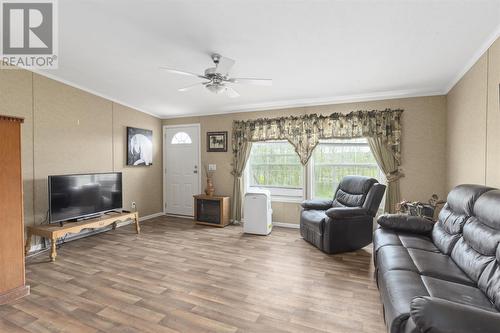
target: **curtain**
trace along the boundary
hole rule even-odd
[[[388,109],[381,111],[355,111],[348,113],[334,113],[327,115],[307,114],[309,115],[272,118],[266,118],[244,121],[234,121],[232,135],[233,163],[233,173],[234,179],[232,205],[232,217],[234,221],[240,221],[241,217],[243,190],[243,182],[242,175],[249,156],[252,142],[275,140],[287,140],[292,144],[302,164],[306,165],[311,156],[314,149],[321,139],[346,138],[373,138],[378,140],[373,145],[372,152],[377,146],[378,152],[373,152],[379,164],[386,175],[389,185],[386,205],[390,212],[394,210],[395,203],[399,200],[399,180],[401,176],[398,171],[400,164],[401,149],[400,145],[401,133],[401,117],[403,110],[399,109],[395,110]]]
[[[382,139],[378,137],[368,137],[368,142],[375,159],[378,165],[385,175],[387,182],[387,188],[385,206],[385,212],[394,213],[396,209],[396,204],[401,201],[400,194],[400,186],[399,179],[404,176],[399,170],[398,162],[391,151],[385,146]]]
[[[252,142],[272,140],[288,140],[294,147],[302,164],[306,165],[320,139],[376,137],[380,138],[385,146],[392,152],[399,164],[400,154],[400,139],[401,133],[400,120],[403,110],[393,110],[387,109],[383,111],[354,111],[347,114],[339,113],[333,113],[327,116],[312,114],[297,117],[265,118],[254,120],[233,122],[233,137],[240,141],[247,141]]]
[[[237,224],[241,222],[242,212],[243,207],[242,206],[243,201],[244,189],[243,175],[251,150],[252,143],[248,141],[241,140],[237,140],[235,144],[235,138],[233,138],[233,164],[232,162],[233,169],[231,173],[234,177],[232,205],[231,215],[233,220],[233,223]]]

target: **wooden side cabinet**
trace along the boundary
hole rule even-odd
[[[14,300],[25,296],[29,294],[29,286],[25,286],[25,261],[23,245],[24,240],[23,197],[21,163],[21,125],[24,119],[0,115],[0,304],[5,304]]]
[[[230,197],[220,196],[208,196],[203,194],[201,195],[194,195],[194,219],[196,224],[208,225],[213,226],[220,227],[224,227],[230,223]]]

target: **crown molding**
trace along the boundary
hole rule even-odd
[[[36,74],[53,80],[83,91],[107,100],[113,103],[121,105],[160,119],[162,118],[157,115],[133,105],[123,102],[104,94],[98,92],[92,89],[83,86],[68,80],[57,77],[57,76],[37,69],[20,67],[21,68]]]
[[[203,112],[197,112],[164,116],[147,111],[141,108],[121,101],[105,94],[100,93],[94,90],[75,83],[71,81],[60,78],[53,74],[30,68],[25,69],[37,74],[105,99],[111,102],[122,105],[160,119],[169,119],[205,116],[245,112],[272,110],[288,108],[304,107],[326,105],[385,100],[403,98],[447,95],[448,93],[500,36],[500,24],[475,53],[459,72],[441,89],[418,89],[385,91],[363,94],[358,94],[338,96],[282,100],[259,103],[254,103],[225,107],[207,113]]]
[[[284,100],[260,103],[246,104],[222,108],[217,111],[213,111],[209,113],[203,113],[201,112],[179,115],[166,116],[161,119],[170,119],[190,117],[197,117],[246,112],[271,110],[302,107],[339,104],[375,101],[415,97],[420,97],[446,95],[441,89],[427,90],[422,90],[399,90],[352,95],[326,97],[318,98],[311,98],[288,100]]]
[[[491,34],[477,51],[473,55],[465,65],[453,78],[444,88],[444,94],[448,94],[451,90],[470,69],[474,66],[484,53],[488,51],[488,50],[492,45],[500,36],[500,23],[492,34]]]

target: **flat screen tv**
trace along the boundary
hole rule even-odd
[[[96,173],[92,174],[58,175],[48,177],[49,207],[49,220],[51,223],[68,221],[92,216],[122,208],[122,173]]]

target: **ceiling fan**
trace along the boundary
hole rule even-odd
[[[229,71],[235,65],[235,60],[221,56],[220,54],[212,54],[211,57],[216,67],[211,67],[205,70],[204,74],[201,75],[165,66],[159,67],[172,73],[195,77],[202,79],[207,81],[187,86],[179,89],[178,90],[182,92],[187,91],[200,86],[203,86],[213,93],[218,94],[225,93],[232,98],[238,97],[241,95],[231,86],[234,84],[247,84],[267,86],[272,86],[272,79],[250,78],[234,78],[229,76]]]

